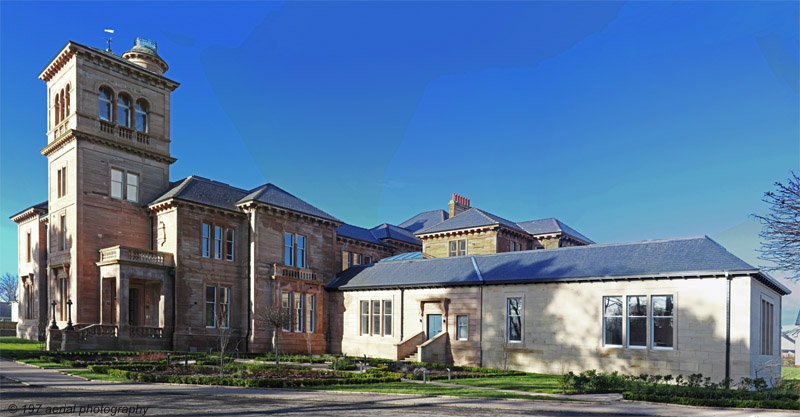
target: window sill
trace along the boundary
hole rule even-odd
[[[603,345],[603,348],[619,349],[623,349],[625,347],[622,345]]]
[[[675,349],[672,347],[652,347],[649,349],[656,351],[671,351]]]
[[[645,350],[648,348],[645,346],[628,346],[625,348],[629,349],[638,350]]]

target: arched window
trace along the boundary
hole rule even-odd
[[[131,101],[129,97],[123,94],[120,94],[117,103],[117,123],[121,126],[131,128]]]
[[[101,87],[99,90],[99,118],[104,121],[111,122],[112,116],[112,101],[113,93],[109,88],[105,87]]]
[[[65,97],[65,93],[63,88],[60,93],[61,98],[61,102],[60,115],[59,121],[63,121],[65,118],[65,111],[66,103],[64,99]]]
[[[148,133],[149,115],[149,107],[146,101],[140,99],[136,101],[135,110],[135,126],[136,130],[144,133]]]
[[[54,117],[54,126],[57,126],[60,122],[61,103],[60,98],[60,96],[57,92],[55,96]]]
[[[67,84],[66,89],[66,93],[64,101],[65,113],[65,117],[69,117],[71,108],[70,95],[70,84]]]

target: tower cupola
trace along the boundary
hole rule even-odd
[[[139,37],[134,40],[134,46],[122,55],[123,58],[131,62],[159,75],[163,75],[169,68],[165,61],[157,54],[157,42]]]

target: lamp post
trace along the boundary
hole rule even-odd
[[[58,330],[58,327],[56,323],[55,314],[56,301],[54,299],[51,303],[52,309],[52,321],[50,326],[49,329],[54,330]]]
[[[75,331],[71,318],[71,306],[73,303],[70,298],[67,302],[68,310],[68,320],[67,325],[64,329],[70,331]]]

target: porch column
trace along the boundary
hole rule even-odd
[[[123,268],[118,268],[116,287],[117,297],[117,301],[118,307],[116,312],[116,316],[118,328],[118,337],[120,340],[125,339],[129,339],[130,334],[129,315],[129,278],[125,272],[123,272]]]

